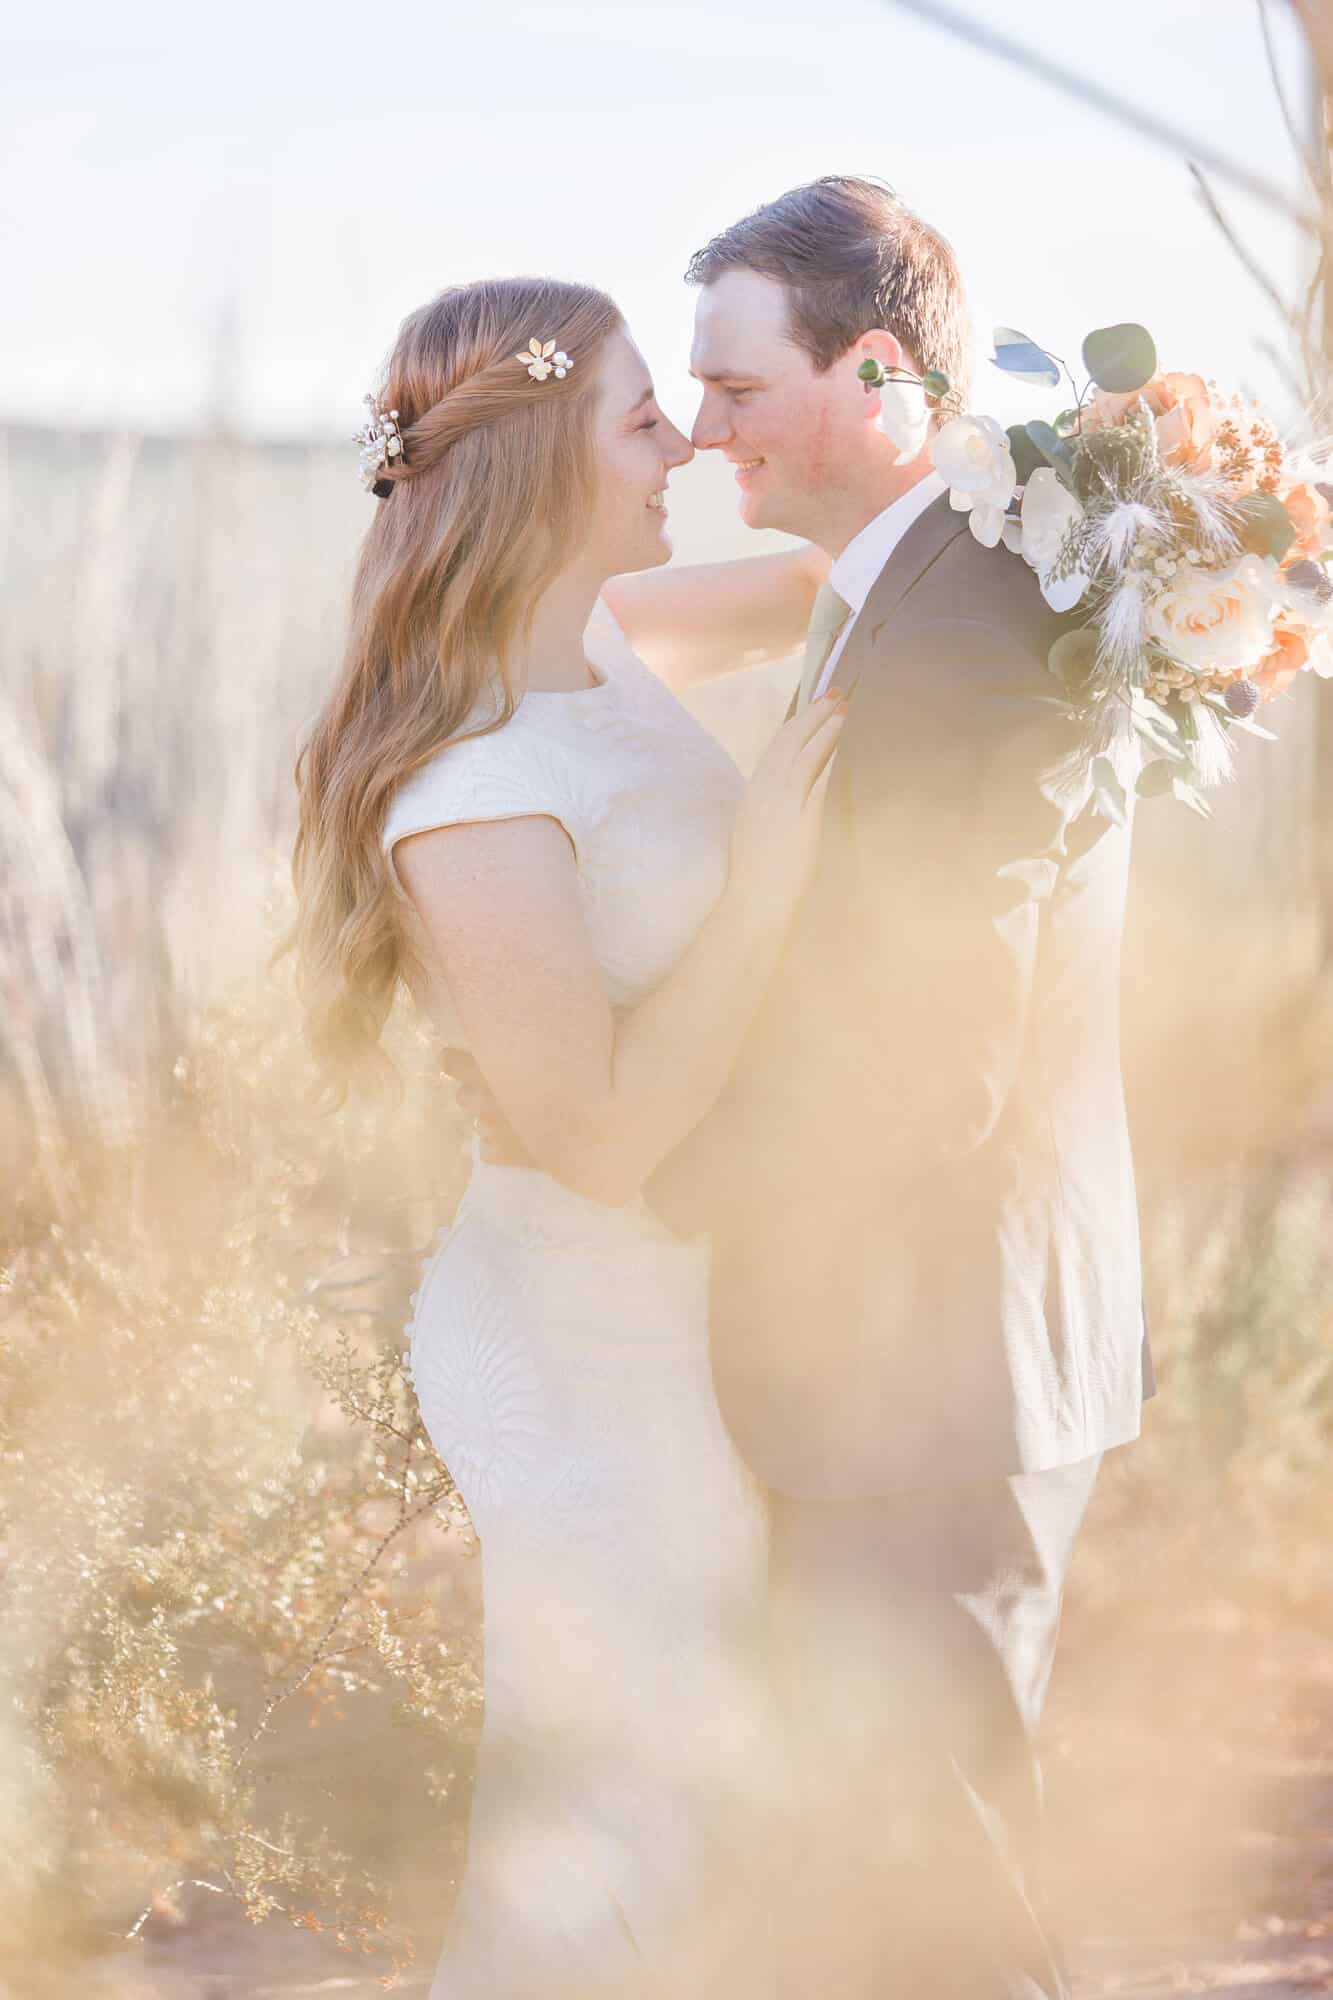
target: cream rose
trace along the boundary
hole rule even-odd
[[[1274,617],[1279,607],[1276,564],[1249,553],[1223,569],[1208,569],[1182,563],[1173,579],[1157,592],[1149,605],[1147,623],[1150,634],[1173,661],[1197,673],[1230,671],[1252,668],[1271,648]]]

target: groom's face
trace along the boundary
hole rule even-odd
[[[690,366],[703,391],[691,438],[696,449],[720,450],[735,470],[742,517],[749,526],[778,529],[819,542],[830,513],[830,498],[845,483],[850,455],[865,448],[864,393],[852,366],[818,372],[810,356],[792,338],[786,289],[780,282],[743,268],[726,271],[699,293]]]

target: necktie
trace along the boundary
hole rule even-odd
[[[850,614],[850,605],[826,582],[819,588],[809,623],[797,707],[803,710],[813,697],[830,654]]]

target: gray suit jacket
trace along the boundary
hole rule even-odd
[[[1142,1313],[1135,1188],[1118,1056],[1119,957],[1130,839],[1048,779],[1073,743],[1045,657],[1061,627],[1020,557],[980,547],[944,497],[914,521],[874,586],[838,663],[840,684],[859,674],[833,775],[817,876],[797,915],[781,965],[722,1100],[648,1184],[648,1202],[678,1232],[711,1234],[714,1374],[724,1415],[745,1457],[767,1484],[792,1495],[863,1496],[1069,1464],[1136,1435],[1153,1374]]]

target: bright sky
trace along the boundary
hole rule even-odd
[[[751,206],[823,171],[878,172],[951,237],[969,277],[981,356],[998,319],[1073,358],[1087,328],[1131,317],[1152,327],[1164,363],[1251,384],[1282,408],[1275,375],[1254,344],[1278,325],[1208,223],[1179,159],[880,0],[572,0],[458,5],[455,0],[118,0],[50,0],[0,40],[0,251],[10,283],[0,326],[0,417],[173,427],[198,423],[217,382],[215,330],[223,300],[233,300],[238,334],[233,405],[243,425],[271,435],[350,432],[400,316],[446,281],[536,268],[600,283],[621,301],[672,415],[687,426],[693,407],[685,366],[692,300],[679,278],[691,249]],[[1029,0],[1014,9],[962,0],[958,4],[1294,188],[1296,174],[1266,72],[1253,0]],[[1292,234],[1249,201],[1235,213],[1285,283],[1300,268]],[[1009,422],[1033,401],[982,367],[974,402]],[[1297,105],[1304,87],[1290,26],[1277,22]]]

